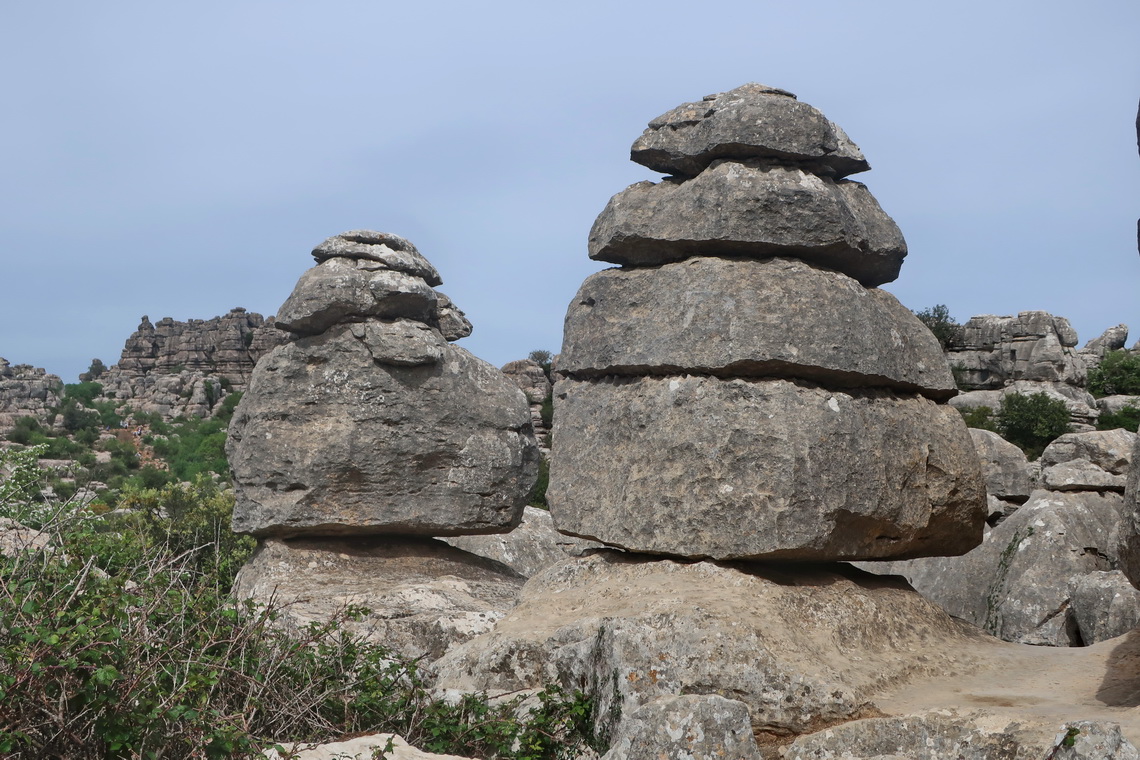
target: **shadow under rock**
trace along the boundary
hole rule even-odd
[[[1108,656],[1106,664],[1106,671],[1101,684],[1096,693],[1097,700],[1109,706],[1122,707],[1133,707],[1140,706],[1140,627],[1124,635]]]

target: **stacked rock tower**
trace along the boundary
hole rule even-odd
[[[590,258],[621,265],[588,277],[569,308],[559,365],[549,503],[559,530],[637,552],[712,559],[854,560],[961,554],[981,542],[985,512],[984,489],[974,448],[959,414],[945,403],[957,390],[938,343],[922,323],[879,285],[896,279],[907,250],[901,234],[864,185],[843,177],[870,168],[856,145],[820,112],[784,90],[751,84],[675,108],[652,122],[632,148],[632,160],[671,176],[633,185],[612,198],[589,234]]]
[[[318,265],[304,273],[277,316],[276,326],[293,334],[289,342],[273,350],[256,365],[249,388],[233,416],[227,450],[235,485],[234,531],[263,536],[322,536],[383,534],[441,536],[505,532],[517,525],[537,473],[539,454],[525,397],[499,370],[449,342],[470,335],[471,325],[447,297],[433,288],[442,283],[438,272],[406,239],[384,233],[354,230],[328,239],[312,251]]]

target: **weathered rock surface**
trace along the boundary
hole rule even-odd
[[[1132,463],[1132,452],[1137,440],[1137,434],[1120,428],[1106,431],[1093,431],[1064,434],[1049,444],[1042,453],[1040,460],[1045,467],[1076,460],[1085,460],[1114,475],[1127,475]]]
[[[139,412],[159,414],[165,421],[178,418],[209,417],[228,393],[223,384],[221,377],[197,370],[152,371],[140,376],[129,376],[118,371],[113,367],[97,381],[103,385],[103,398],[126,403],[130,409]]]
[[[509,533],[485,535],[469,535],[448,537],[441,539],[450,545],[479,556],[494,560],[510,567],[523,576],[530,577],[550,566],[569,557],[576,557],[596,548],[601,548],[601,544],[561,534],[555,530],[550,513],[544,510],[526,506],[521,523]]]
[[[445,293],[436,291],[437,301],[437,313],[438,327],[444,338],[448,341],[456,341],[472,334],[473,327],[463,311],[458,308]]]
[[[29,528],[9,518],[0,517],[0,556],[13,557],[24,551],[40,551],[47,550],[51,545],[51,536],[47,533]]]
[[[752,733],[748,706],[741,702],[716,695],[670,695],[656,698],[643,705],[621,723],[621,727],[602,760],[695,760],[699,758],[721,758],[737,760],[763,760]]]
[[[907,249],[900,230],[861,183],[820,177],[792,168],[722,160],[687,181],[638,182],[612,198],[594,224],[589,237],[590,258],[623,265],[653,266],[698,255],[711,255],[759,258],[788,255],[845,273],[870,288],[896,279]]]
[[[370,270],[366,259],[338,258],[329,259],[303,273],[290,296],[278,311],[276,324],[279,328],[302,335],[317,335],[338,323],[372,317],[383,319],[407,318],[427,323],[436,321],[437,299],[435,291],[420,277],[386,269]]]
[[[1027,457],[1023,451],[994,432],[971,428],[969,433],[977,451],[980,460],[988,494],[1000,500],[1021,503],[1027,499],[1030,493],[1030,481]]]
[[[1053,735],[1054,724],[1014,722],[978,711],[961,715],[949,709],[924,714],[867,719],[848,723],[799,738],[782,752],[782,760],[965,760],[1057,760],[1132,760],[1138,757],[1136,748],[1122,735],[1118,724],[1077,721],[1061,725],[1059,734]]]
[[[446,341],[433,329],[417,323],[369,322],[336,326],[321,335],[302,338],[278,348],[262,360],[231,424],[227,453],[235,478],[234,530],[264,536],[394,533],[428,535],[503,532],[516,526],[536,475],[539,454],[531,431],[529,411],[522,393],[495,368]]]
[[[697,373],[728,377],[799,377],[837,386],[895,388],[946,400],[957,392],[939,344],[927,327],[885,290],[867,289],[843,274],[815,268],[797,259],[736,260],[702,256],[654,268],[605,270],[588,277],[568,309],[558,370],[577,377]]]
[[[1119,570],[1090,572],[1076,580],[1071,588],[1071,603],[1083,643],[1090,644],[1121,636],[1140,625],[1140,593]]]
[[[1124,475],[1115,475],[1084,459],[1075,459],[1054,465],[1043,467],[1041,471],[1041,484],[1047,489],[1057,491],[1124,491],[1126,479]]]
[[[791,569],[752,564],[684,563],[606,551],[554,565],[525,584],[518,605],[487,634],[453,649],[436,663],[439,688],[504,692],[556,683],[595,694],[594,717],[603,732],[657,698],[678,695],[727,694],[749,707],[753,729],[778,734],[798,733],[872,713],[871,692],[925,673],[943,677],[968,664],[970,650],[986,639],[955,621],[899,581],[862,573],[846,565],[804,566]]]
[[[429,539],[390,537],[266,540],[239,572],[234,585],[234,596],[266,604],[272,601],[281,608],[281,623],[296,631],[310,624],[333,619],[349,605],[364,606],[372,611],[360,620],[345,621],[344,628],[391,648],[405,657],[436,659],[454,645],[486,632],[511,608],[525,579],[505,566]]]
[[[1126,345],[1129,329],[1126,324],[1120,324],[1109,328],[1098,337],[1090,341],[1083,347],[1078,352],[1088,369],[1098,366],[1108,352],[1123,349]]]
[[[59,405],[62,399],[63,383],[58,376],[47,373],[44,369],[25,364],[12,365],[6,360],[0,357],[0,435],[14,427],[17,419],[26,416],[34,417],[43,424],[49,423],[50,409]]]
[[[420,278],[433,287],[442,284],[442,280],[434,266],[425,258],[411,242],[397,235],[369,230],[353,230],[330,237],[314,248],[312,253],[315,260],[320,263],[332,258],[344,258],[366,261],[367,265],[404,273]]]
[[[522,390],[529,404],[531,415],[531,422],[534,429],[536,439],[544,451],[548,453],[550,426],[543,415],[543,406],[552,392],[552,385],[541,365],[530,359],[508,362],[500,370]]]
[[[109,391],[109,385],[123,380],[132,381],[153,374],[177,374],[183,370],[200,372],[225,379],[234,390],[244,390],[249,381],[254,365],[266,349],[284,343],[287,337],[272,327],[272,321],[241,308],[235,308],[225,315],[207,320],[194,319],[183,322],[164,317],[153,325],[145,315],[137,330],[127,339],[119,362],[98,380]],[[137,398],[142,394],[133,394],[130,398]]]
[[[558,530],[636,551],[691,557],[819,560],[906,557],[964,552],[979,544],[987,507],[978,458],[956,411],[921,397],[901,397],[885,392],[842,393],[778,380],[764,381],[689,376],[580,382],[567,379],[558,383],[549,504]]]
[[[1126,395],[1112,395],[1096,399],[1096,404],[1099,410],[1103,413],[1110,413],[1115,414],[1120,413],[1125,407],[1131,407],[1134,409],[1140,409],[1140,396]]]
[[[960,337],[951,345],[948,358],[963,386],[975,390],[1000,389],[1017,380],[1058,383],[1083,387],[1086,376],[1086,364],[1075,348],[1079,338],[1067,319],[1041,311],[1024,311],[1015,316],[980,315],[972,317],[963,327]]]
[[[1069,599],[1073,584],[1092,572],[1112,570],[1121,522],[1122,497],[1113,493],[1037,491],[1027,502],[989,532],[982,545],[962,557],[927,558],[895,563],[865,563],[860,566],[876,572],[901,574],[922,594],[953,614],[1007,641],[1052,646],[1072,646],[1086,643]]]
[[[1138,437],[1132,453],[1132,465],[1127,476],[1122,509],[1122,521],[1116,551],[1119,568],[1134,586],[1140,587],[1140,437]]]
[[[750,83],[729,91],[707,96],[701,102],[685,103],[654,119],[632,148],[631,159],[656,171],[669,174],[695,175],[719,158],[759,158],[802,165],[810,171],[841,176],[870,169],[862,154],[841,129],[813,107],[797,100],[790,92],[755,83]]]

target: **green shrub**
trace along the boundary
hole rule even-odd
[[[1030,459],[1036,459],[1051,441],[1070,430],[1069,413],[1065,402],[1043,393],[1027,394],[1007,394],[1002,398],[1000,408],[995,419],[998,432],[1007,440],[1021,447]]]
[[[998,432],[996,421],[993,416],[993,411],[988,407],[981,406],[977,407],[972,407],[958,408],[968,428],[973,428],[987,430],[993,432]]]
[[[546,494],[549,483],[549,460],[544,456],[540,458],[539,466],[539,470],[537,478],[528,500],[528,504],[533,507],[544,509],[548,509]]]
[[[552,367],[553,356],[551,351],[539,349],[531,351],[528,355],[529,359],[536,362],[543,368],[544,372],[549,377]]]
[[[914,312],[918,318],[929,328],[939,342],[945,352],[951,345],[961,339],[962,331],[962,326],[952,318],[947,307],[941,303],[930,308]]]
[[[73,399],[83,405],[90,405],[98,397],[102,394],[103,387],[100,383],[90,381],[74,384],[65,384],[64,389],[64,399],[68,398]]]
[[[1090,393],[1099,398],[1110,395],[1140,395],[1140,355],[1135,355],[1126,350],[1109,351],[1098,366],[1089,371],[1087,384]]]
[[[1136,433],[1140,427],[1140,409],[1130,405],[1126,405],[1117,413],[1102,413],[1098,419],[1096,426],[1098,430],[1110,430],[1122,428]]]

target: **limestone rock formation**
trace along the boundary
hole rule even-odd
[[[567,315],[565,341],[559,357],[559,371],[579,377],[645,374],[663,375],[690,372],[727,377],[795,377],[843,387],[874,386],[918,393],[943,401],[957,392],[938,343],[931,340],[930,331],[887,291],[867,289],[840,273],[815,268],[798,259],[731,260],[701,255],[672,266],[627,270],[609,269],[590,276],[582,285]]]
[[[896,279],[907,249],[901,233],[862,183],[818,176],[797,168],[769,165],[759,159],[744,161],[721,159],[691,179],[670,179],[657,183],[639,182],[612,198],[590,232],[589,251],[592,259],[624,265],[652,266],[699,255],[763,258],[778,255],[794,256],[845,273],[870,288]]]
[[[314,252],[322,262],[303,276],[284,307],[282,326],[296,332],[295,338],[262,359],[234,416],[226,449],[235,482],[234,530],[265,536],[393,534],[433,536],[506,532],[517,524],[537,472],[538,454],[524,394],[498,370],[448,342],[440,330],[439,299],[423,277],[426,262],[417,253],[405,267],[410,244],[387,234],[356,231],[329,240]],[[348,255],[335,255],[347,238]],[[396,263],[379,261],[394,251]]]
[[[813,107],[800,101],[791,92],[755,83],[750,83],[729,91],[707,96],[698,102],[685,103],[654,119],[631,149],[631,160],[665,174],[696,175],[718,158],[763,158],[770,161],[804,166],[816,174],[840,177],[870,169],[860,150],[841,129]]]
[[[120,360],[96,380],[103,386],[103,399],[126,403],[134,411],[159,414],[168,421],[177,417],[209,417],[229,392],[246,390],[256,361],[286,340],[286,335],[273,327],[273,320],[237,307],[225,315],[206,320],[177,321],[168,317],[153,323],[144,315],[137,330],[126,340]]]
[[[279,621],[293,630],[301,630],[310,623],[333,619],[351,604],[370,610],[361,619],[344,621],[345,629],[393,649],[407,658],[437,658],[453,646],[485,632],[511,608],[525,579],[505,566],[429,539],[375,537],[371,538],[301,538],[289,540],[270,539],[262,543],[238,575],[234,585],[234,596],[267,604],[272,601],[282,610]]]
[[[590,237],[590,257],[624,265],[589,277],[568,309],[555,401],[554,443],[548,500],[558,530],[629,550],[695,558],[824,560],[903,557],[963,553],[980,541],[987,508],[977,458],[961,418],[942,403],[957,392],[936,339],[915,316],[874,286],[895,279],[906,250],[902,235],[863,185],[835,178],[866,163],[838,128],[785,92],[750,84],[665,114],[634,145],[634,158],[678,174],[657,184],[641,182],[616,195],[596,221]]]
[[[532,424],[536,438],[543,447],[547,447],[550,428],[542,412],[543,406],[552,393],[553,388],[550,380],[540,364],[532,359],[526,359],[508,362],[500,370],[523,391],[530,407]]]
[[[1020,504],[1029,498],[1030,490],[1029,464],[1023,451],[997,434],[987,430],[970,429],[969,432],[981,461],[988,495],[1000,500]]]
[[[1026,311],[1014,316],[979,315],[971,318],[963,327],[960,337],[950,345],[948,358],[963,386],[975,390],[996,390],[1007,386],[1015,380],[1023,380],[1083,386],[1088,367],[1076,349],[1078,335],[1067,320],[1042,311]]]
[[[1118,570],[1088,572],[1074,583],[1071,592],[1071,604],[1083,644],[1090,644],[1121,636],[1140,626],[1140,590],[1133,587],[1124,574]]]
[[[446,755],[422,751],[410,745],[399,736],[392,734],[370,734],[340,741],[330,742],[316,746],[304,743],[281,743],[284,756],[274,748],[264,751],[264,760],[282,760],[283,756],[289,760],[375,760],[378,756],[388,760],[475,760],[454,755]]]
[[[983,544],[961,557],[928,558],[896,563],[865,563],[860,566],[875,572],[903,574],[918,591],[953,614],[1006,640],[1037,645],[1072,646],[1098,639],[1099,634],[1082,631],[1071,600],[1072,587],[1089,574],[1113,569],[1122,522],[1122,500],[1119,494],[1084,491],[1056,492],[1037,490],[1028,501],[988,533]]]
[[[985,512],[978,460],[958,412],[921,397],[905,398],[886,391],[844,392],[804,386],[788,380],[721,379],[689,375],[668,377],[614,378],[599,381],[561,380],[557,388],[556,449],[548,498],[559,529],[631,550],[690,557],[834,560],[960,554],[978,544]]]
[[[736,760],[763,760],[753,735],[748,707],[743,702],[714,695],[671,695],[655,698],[639,708],[623,722],[602,760],[686,760],[698,758],[732,758]]]
[[[25,364],[12,365],[0,356],[0,434],[10,430],[21,417],[32,416],[42,423],[49,423],[50,410],[59,405],[62,399],[63,383],[58,376],[47,373],[44,369]]]
[[[454,648],[435,664],[440,689],[505,692],[556,683],[595,694],[594,718],[601,730],[616,729],[622,720],[657,698],[680,695],[730,694],[749,708],[753,729],[784,735],[806,732],[827,724],[874,714],[871,694],[878,688],[925,673],[947,675],[969,664],[962,659],[968,643],[985,641],[897,580],[873,576],[845,566],[782,568],[772,565],[671,561],[606,551],[560,563],[526,582],[517,605],[489,633]]]
[[[526,506],[521,523],[508,533],[446,537],[442,539],[447,544],[479,556],[499,562],[528,578],[569,557],[577,557],[601,546],[597,543],[560,534],[555,529],[548,511]]]

